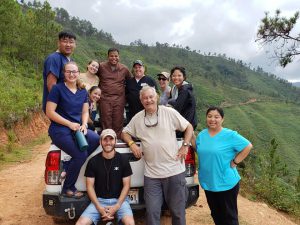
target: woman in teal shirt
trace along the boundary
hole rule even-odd
[[[239,180],[241,179],[236,168],[239,163],[246,158],[252,148],[252,144],[246,139],[235,131],[221,127],[224,120],[224,113],[222,109],[218,107],[210,107],[206,113],[206,118],[207,128],[199,133],[196,139],[196,146],[199,163],[199,173],[198,173],[200,185],[204,189],[208,204],[210,208],[213,219],[216,225],[239,225],[238,220],[237,197],[239,190]]]

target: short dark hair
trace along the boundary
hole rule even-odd
[[[184,67],[180,66],[176,66],[172,68],[170,72],[171,76],[172,78],[172,76],[175,71],[175,70],[179,70],[183,75],[185,81],[186,79],[186,72]]]
[[[100,87],[96,86],[92,86],[89,91],[89,94],[91,94],[94,90],[99,89],[101,91]]]
[[[211,106],[207,109],[206,113],[206,117],[210,111],[214,111],[214,110],[218,111],[218,113],[222,116],[220,117],[224,118],[224,112],[222,108],[220,107],[215,106]]]
[[[75,33],[74,35],[73,33],[66,31],[61,31],[58,35],[59,40],[66,38],[71,38],[69,39],[73,38],[75,41],[76,39]]]
[[[110,52],[118,52],[119,55],[119,49],[115,48],[109,48],[107,54],[108,56]]]

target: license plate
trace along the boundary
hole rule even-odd
[[[139,202],[139,200],[138,189],[133,189],[129,191],[128,195],[130,204],[138,204]]]

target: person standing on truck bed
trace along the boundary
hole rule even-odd
[[[176,66],[171,69],[171,78],[174,85],[174,86],[171,93],[171,98],[168,102],[168,104],[172,106],[175,109],[186,119],[191,123],[195,131],[197,124],[196,107],[196,103],[195,98],[193,93],[193,89],[192,85],[187,82],[186,81],[186,77],[187,77],[185,68],[180,66]],[[177,137],[182,137],[183,133],[181,132],[177,132]]]
[[[101,99],[99,103],[100,115],[101,124],[103,129],[112,128],[117,134],[118,139],[121,134],[123,128],[124,118],[124,110],[126,101],[125,96],[125,80],[130,79],[132,76],[130,72],[127,67],[119,62],[120,58],[119,54],[119,50],[115,48],[110,48],[108,51],[108,61],[100,63],[98,73],[100,80],[99,86],[102,92]]]
[[[129,115],[127,119],[128,123],[130,121],[133,116],[139,112],[144,109],[139,97],[139,93],[143,86],[147,85],[150,86],[155,87],[156,90],[158,90],[155,80],[151,77],[145,75],[145,67],[144,63],[140,60],[134,60],[132,70],[134,77],[126,81],[126,98],[128,105]]]
[[[57,83],[63,83],[64,81],[64,77],[63,68],[65,64],[71,60],[70,56],[72,55],[76,46],[76,37],[73,33],[63,31],[59,33],[58,38],[58,49],[47,57],[44,63],[43,74],[43,78],[44,82],[43,87],[43,110],[46,114],[46,104],[48,95],[53,86]]]
[[[75,184],[81,168],[89,154],[90,154],[99,146],[99,135],[87,128],[87,123],[89,115],[88,94],[86,90],[78,78],[79,76],[79,70],[77,64],[71,61],[66,63],[63,70],[65,82],[54,85],[51,90],[48,96],[46,108],[46,114],[51,121],[48,133],[53,143],[62,150],[72,157],[68,164],[66,175],[62,190],[62,194],[68,197],[81,198],[84,194],[76,189]],[[85,134],[89,146],[86,151],[81,151],[78,146],[74,138],[74,132],[79,130]]]
[[[100,141],[103,151],[91,158],[88,164],[85,172],[87,191],[91,202],[80,217],[76,224],[77,225],[84,225],[97,224],[100,219],[103,221],[114,219],[116,213],[119,222],[120,221],[126,225],[134,225],[134,220],[128,197],[127,197],[130,187],[130,178],[132,174],[132,171],[128,160],[115,150],[116,140],[116,133],[111,129],[106,129],[102,131]]]
[[[140,147],[136,145],[132,138],[133,137],[140,140],[144,156],[145,165],[144,180],[144,195],[146,206],[146,224],[151,225],[156,225],[160,224],[161,207],[163,203],[163,196],[171,212],[173,225],[186,225],[185,214],[186,194],[185,165],[184,160],[188,151],[188,147],[193,133],[193,126],[175,110],[169,107],[163,106],[158,106],[158,95],[154,87],[146,86],[140,90],[140,99],[145,109],[135,115],[123,130],[122,135],[122,139],[126,142],[136,158],[142,158],[142,153]],[[184,139],[183,144],[178,150],[178,145],[176,137],[176,130],[184,131]]]

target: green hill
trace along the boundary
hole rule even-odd
[[[11,0],[3,0],[0,9],[0,14],[8,20],[4,23],[0,23],[0,106],[1,110],[0,117],[1,123],[8,129],[12,127],[16,121],[24,119],[28,116],[28,112],[41,110],[42,81],[42,68],[43,60],[47,55],[55,50],[55,45],[57,32],[63,28],[71,30],[77,34],[77,47],[73,58],[79,64],[81,71],[85,71],[87,62],[92,59],[105,60],[108,47],[119,47],[121,54],[121,62],[125,64],[130,68],[132,63],[135,59],[142,59],[147,65],[147,74],[156,78],[155,74],[163,70],[169,71],[174,65],[183,65],[187,70],[188,81],[193,84],[197,103],[197,113],[200,120],[197,132],[205,127],[205,111],[209,105],[217,105],[225,108],[225,127],[237,130],[254,143],[254,149],[247,163],[252,171],[247,170],[247,175],[250,187],[262,191],[259,186],[260,182],[255,174],[259,174],[263,177],[263,165],[270,166],[273,171],[266,171],[267,174],[275,173],[285,185],[281,190],[288,186],[286,193],[295,193],[298,187],[296,181],[300,167],[300,89],[293,86],[286,81],[264,71],[260,68],[251,68],[244,62],[230,58],[223,54],[202,54],[196,51],[192,51],[189,47],[171,46],[167,43],[160,43],[156,42],[155,46],[149,46],[140,40],[134,41],[128,46],[117,44],[111,35],[103,31],[99,31],[92,26],[90,22],[72,17],[63,9],[56,9],[56,15],[47,2],[30,4],[21,6]],[[270,200],[277,208],[285,210],[289,207],[294,214],[299,208],[299,195],[296,196],[297,204],[293,202],[298,208],[293,208],[280,202],[279,197],[263,197],[276,200],[275,203]],[[268,158],[272,138],[278,145],[276,153],[278,157],[273,166]],[[13,46],[10,39],[22,34],[23,39],[17,39]],[[44,35],[41,35],[29,42],[32,32]],[[37,26],[27,26],[29,22]],[[281,168],[285,168],[285,172],[281,173]],[[283,196],[282,192],[278,192],[278,196]],[[0,161],[6,157],[2,156]],[[250,176],[254,170],[254,175]],[[250,182],[255,178],[255,182]]]

